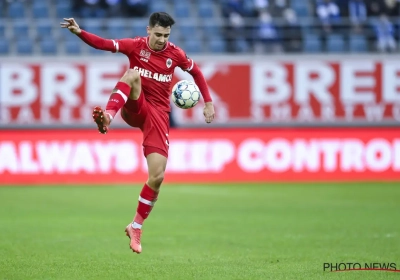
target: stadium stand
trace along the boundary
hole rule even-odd
[[[41,55],[64,54],[79,55],[98,54],[99,52],[82,45],[65,30],[59,29],[59,23],[63,17],[75,17],[83,29],[107,38],[120,38],[146,35],[147,19],[150,13],[157,11],[167,11],[175,17],[177,22],[172,33],[170,40],[184,48],[189,53],[222,53],[227,52],[250,53],[257,51],[256,46],[268,42],[269,35],[273,34],[273,42],[280,47],[262,49],[263,52],[285,51],[315,53],[326,52],[330,53],[357,52],[398,51],[397,44],[400,36],[399,5],[377,11],[369,8],[367,0],[352,0],[346,1],[336,0],[221,0],[217,1],[205,0],[191,0],[187,1],[171,0],[142,0],[148,7],[147,14],[141,17],[132,17],[124,11],[124,0],[113,1],[112,12],[100,4],[89,7],[82,5],[86,1],[64,0],[0,0],[0,55]],[[259,39],[261,33],[267,40]],[[381,17],[382,13],[386,13],[386,17]],[[333,10],[332,14],[326,11]]]

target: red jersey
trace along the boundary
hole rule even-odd
[[[190,71],[193,67],[194,63],[192,59],[188,58],[183,50],[173,44],[174,43],[167,42],[164,48],[159,51],[155,51],[150,48],[148,42],[148,37],[138,37],[134,38],[130,38],[117,40],[113,40],[115,51],[125,54],[129,59],[131,69],[137,70],[142,78],[141,80],[142,90],[147,101],[158,109],[169,112],[170,110],[170,96],[171,82],[175,67],[179,67],[185,71]]]
[[[102,38],[83,30],[77,35],[87,44],[97,49],[108,51],[125,53],[130,61],[130,68],[137,70],[141,76],[142,90],[147,101],[158,109],[168,112],[170,111],[170,103],[169,101],[172,77],[175,67],[179,67],[185,71],[187,71],[192,75],[195,82],[199,88],[205,102],[212,102],[205,78],[196,64],[191,59],[187,57],[183,50],[168,41],[163,50],[157,51],[150,49],[148,42],[148,37],[140,37],[117,40],[111,40]]]

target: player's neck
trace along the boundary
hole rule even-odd
[[[149,38],[150,37],[146,37],[146,40],[147,46],[151,51],[155,52],[159,52],[164,51],[167,47],[168,42],[167,41],[162,49],[156,49],[156,48],[151,46]]]

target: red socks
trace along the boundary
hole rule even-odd
[[[131,87],[127,84],[123,82],[118,82],[115,87],[110,97],[106,106],[106,113],[110,114],[112,118],[114,118],[117,112],[124,106],[127,101],[130,94]]]
[[[153,190],[146,184],[145,184],[140,194],[139,199],[137,210],[132,227],[137,228],[141,228],[142,225],[144,221],[149,215],[157,199],[158,193]]]

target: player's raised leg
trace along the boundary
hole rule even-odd
[[[136,214],[132,223],[127,226],[125,231],[127,235],[131,238],[130,244],[130,248],[135,252],[140,254],[142,250],[141,243],[142,226],[144,221],[149,215],[157,199],[162,182],[164,178],[164,174],[166,167],[167,161],[166,157],[158,153],[151,153],[146,157],[148,168],[148,179],[141,192],[139,196],[139,200]]]
[[[109,125],[116,114],[125,104],[129,99],[136,100],[139,98],[141,90],[141,82],[139,73],[136,70],[130,69],[125,72],[125,74],[116,85],[111,94],[109,98],[108,102],[106,106],[106,110],[104,110],[99,107],[94,107],[92,116],[94,120],[98,127],[99,132],[103,134],[107,133]]]

